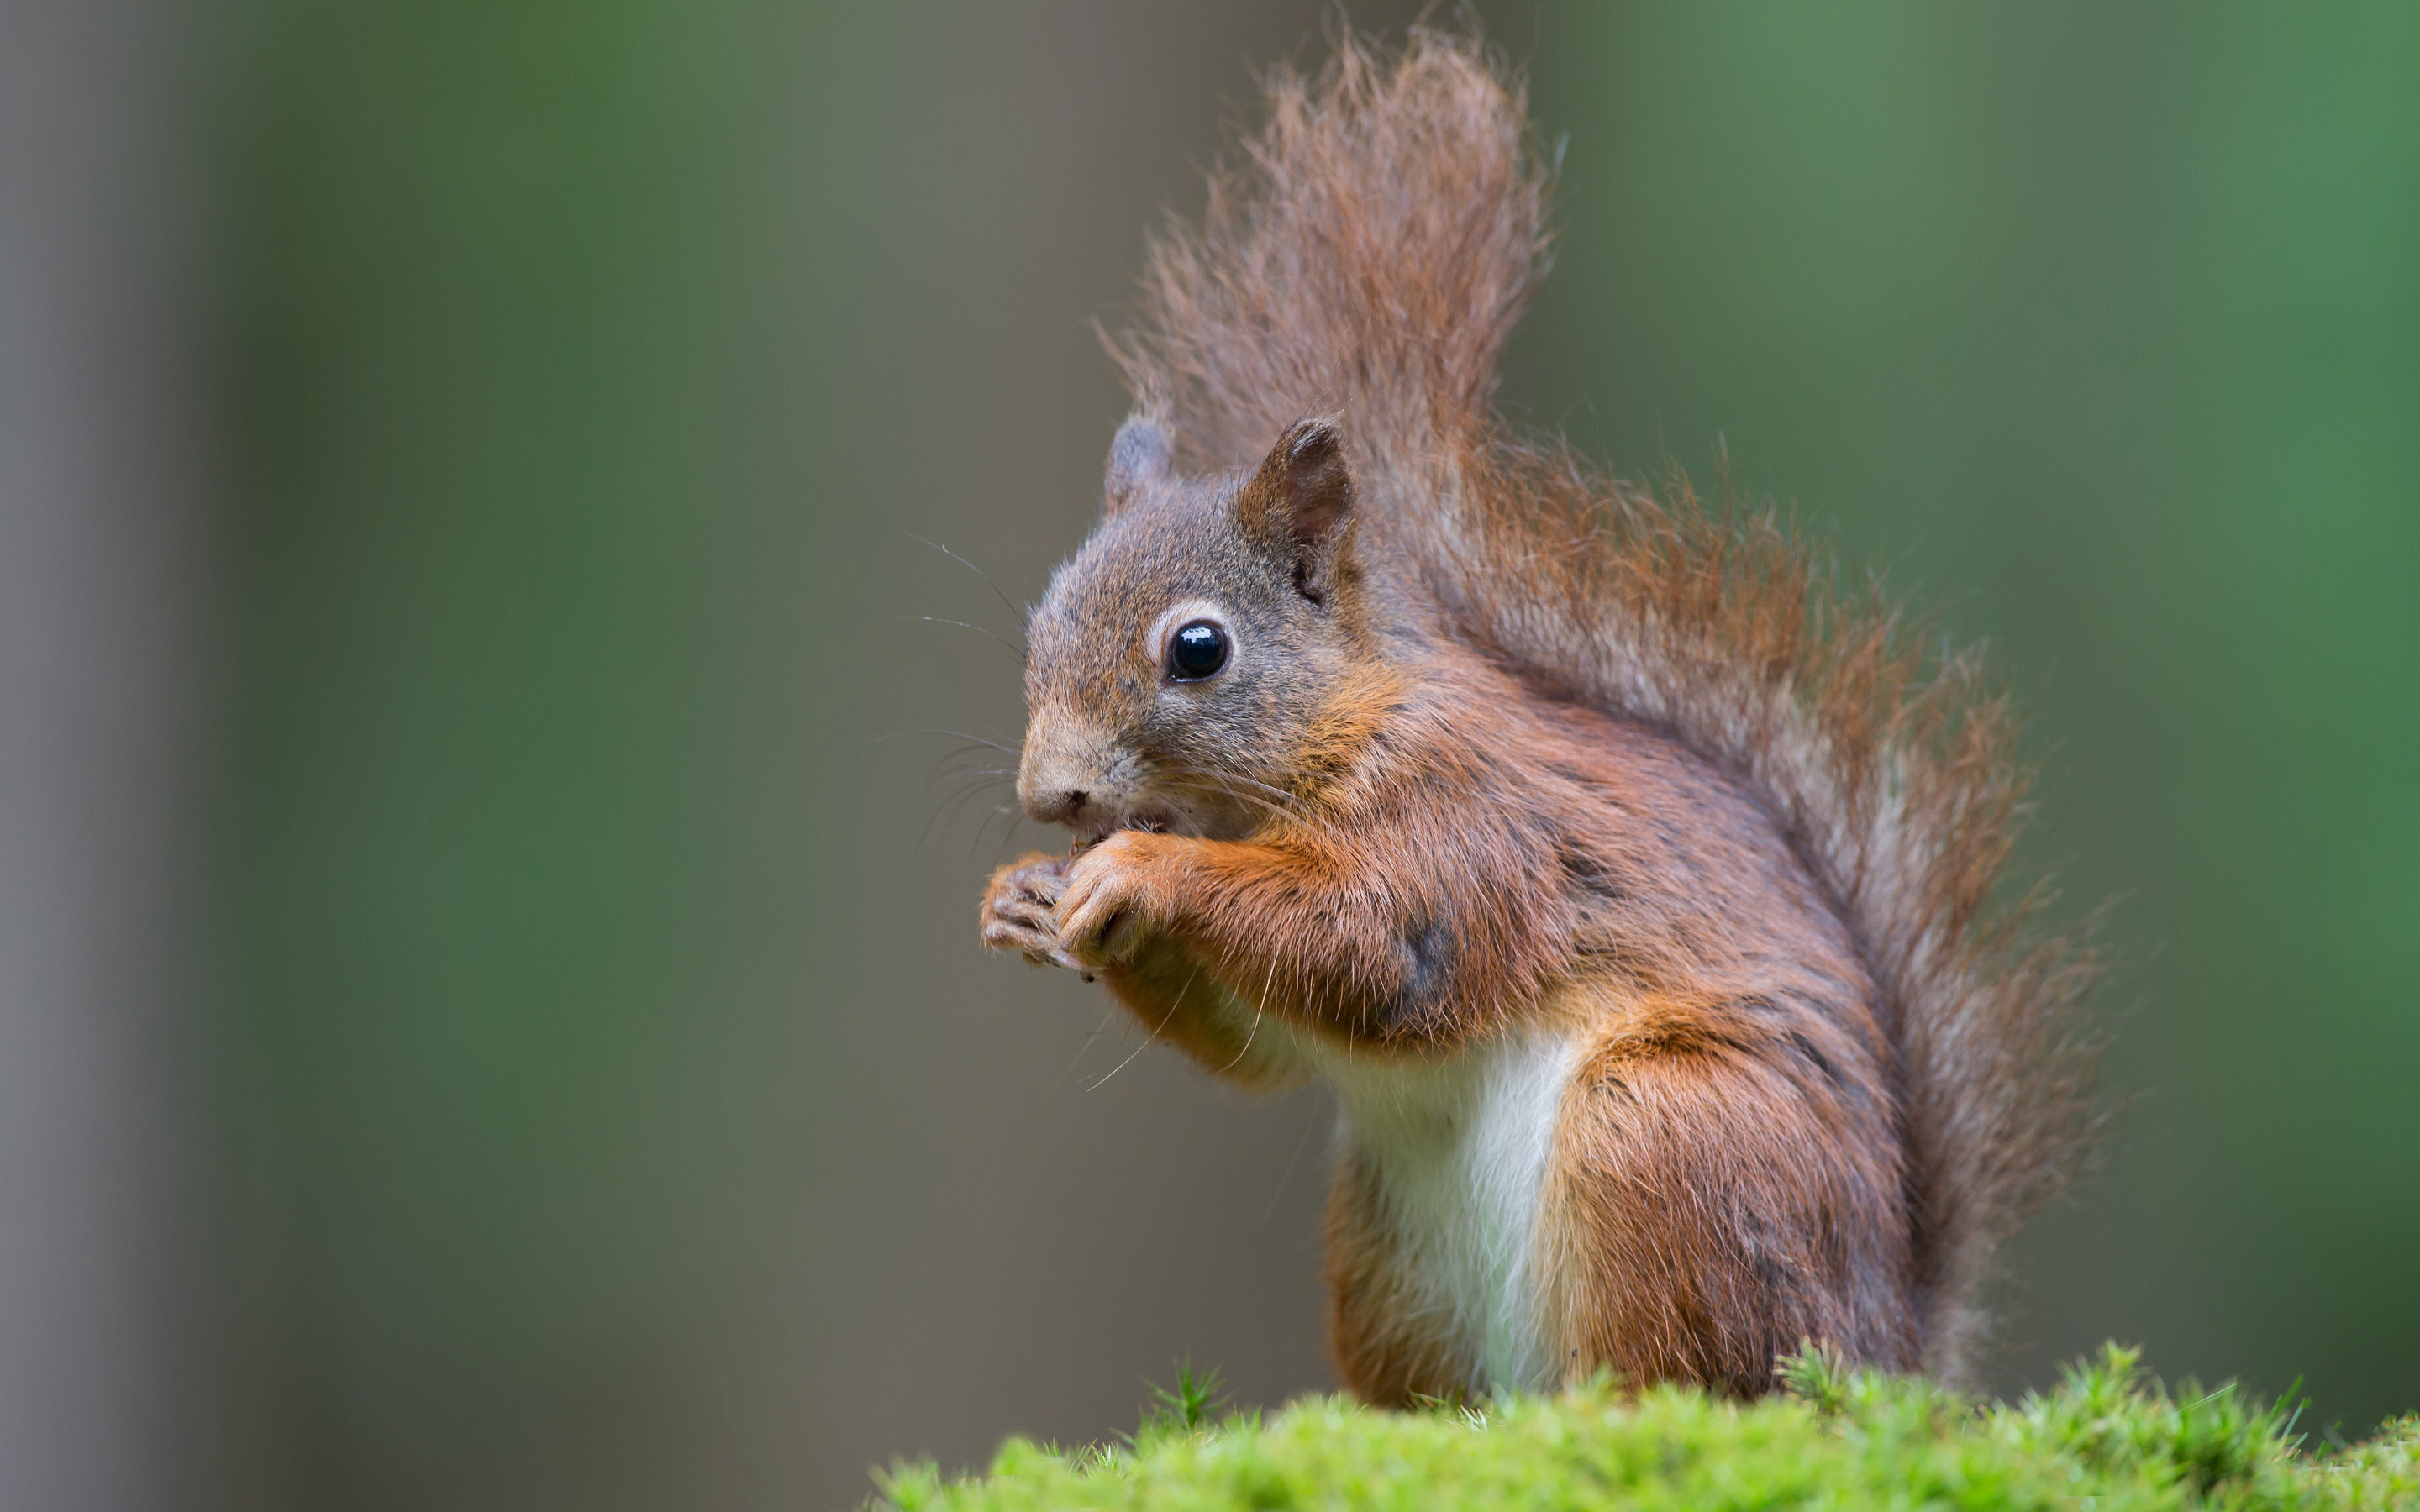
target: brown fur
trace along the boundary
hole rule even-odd
[[[1763,1391],[1776,1352],[1815,1337],[1878,1365],[1963,1376],[1980,1336],[1975,1296],[1996,1242],[2067,1176],[2081,1146],[2088,1062],[2072,1009],[2089,964],[2067,942],[2022,943],[2033,899],[1992,912],[2023,792],[2009,714],[1970,653],[1931,659],[1887,602],[1847,599],[1783,523],[1605,482],[1559,447],[1512,437],[1489,407],[1497,352],[1546,263],[1545,191],[1518,91],[1472,41],[1420,31],[1393,57],[1349,39],[1316,81],[1279,73],[1242,171],[1214,177],[1205,218],[1154,243],[1138,329],[1114,346],[1139,406],[1111,454],[1109,517],[1034,616],[1022,798],[1088,839],[1071,857],[1031,856],[1000,872],[984,908],[986,943],[1099,974],[1146,1027],[1225,1076],[1268,1085],[1310,1072],[1451,1077],[1475,1057],[1544,1034],[1570,1057],[1538,1200],[1529,1294],[1559,1377],[1596,1368]],[[1328,1217],[1332,1342],[1348,1384],[1380,1402],[1502,1385],[1422,1287],[1433,1269],[1366,1141],[1344,1151]],[[1190,604],[1233,632],[1233,663],[1211,682],[1169,681],[1157,635]]]

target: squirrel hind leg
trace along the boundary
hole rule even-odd
[[[1775,1360],[1810,1340],[1837,1347],[1855,1362],[1906,1371],[1916,1365],[1909,1237],[1897,1151],[1882,1129],[1868,1142],[1844,1137],[1838,1110],[1818,1106],[1822,1095],[1784,1064],[1721,1042],[1645,1049],[1609,1034],[1580,1064],[1558,1132],[1543,1244],[1573,1380],[1607,1367],[1630,1385],[1675,1380],[1752,1397],[1776,1389]]]
[[[1349,1151],[1338,1166],[1328,1198],[1324,1246],[1329,1352],[1343,1385],[1358,1399],[1374,1406],[1404,1410],[1427,1401],[1462,1402],[1481,1396],[1479,1363],[1466,1351],[1451,1326],[1450,1310],[1436,1305],[1406,1263],[1373,1173]]]

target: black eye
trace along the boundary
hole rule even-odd
[[[1169,675],[1173,679],[1187,681],[1205,679],[1217,673],[1226,663],[1229,654],[1229,641],[1226,631],[1210,621],[1193,621],[1180,627],[1171,639],[1168,654]]]

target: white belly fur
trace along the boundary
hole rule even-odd
[[[1556,1122],[1577,1058],[1575,1044],[1561,1037],[1535,1033],[1474,1043],[1447,1060],[1395,1064],[1306,1044],[1309,1057],[1336,1091],[1342,1112],[1340,1137],[1359,1154],[1378,1183],[1401,1265],[1425,1304],[1447,1313],[1463,1355],[1478,1364],[1483,1378],[1471,1383],[1480,1391],[1551,1388],[1559,1377],[1540,1299],[1538,1222]]]

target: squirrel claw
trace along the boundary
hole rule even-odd
[[[1003,867],[995,873],[981,908],[981,938],[985,949],[1017,952],[1035,965],[1066,965],[1053,910],[1065,884],[1067,859],[1035,854]]]

